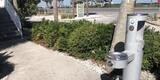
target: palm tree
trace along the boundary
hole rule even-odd
[[[73,19],[75,17],[76,9],[75,8],[76,4],[76,0],[72,0],[72,13]]]
[[[86,0],[86,13],[88,17],[89,15],[89,9],[88,0]]]
[[[111,4],[112,0],[109,0],[109,6],[111,9],[112,2]]]
[[[64,0],[58,0],[59,6],[62,7],[64,6],[63,3]]]
[[[132,13],[133,13],[134,9],[135,0],[122,0],[121,8],[120,9],[119,18],[116,26],[114,32],[114,34],[111,47],[110,51],[112,52],[117,51],[119,52],[124,51],[124,46],[125,38],[126,28],[127,14]]]
[[[53,0],[53,5],[54,3],[53,7],[54,5],[53,9],[54,7],[54,21],[58,21],[58,11],[57,0]]]

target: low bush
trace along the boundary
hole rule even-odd
[[[100,56],[99,55],[100,54],[94,53],[99,51],[101,53],[100,55],[102,54],[102,51],[104,56],[106,53],[106,50],[104,48],[105,46],[109,46],[111,41],[113,31],[113,27],[114,28],[112,24],[107,25],[101,24],[94,24],[92,25],[83,25],[82,27],[78,28],[71,33],[69,37],[68,43],[69,47],[69,51],[71,51],[71,53],[70,54],[77,57],[82,57],[83,55],[88,57],[89,59],[90,57],[95,58],[96,56]],[[103,58],[105,57],[101,58],[103,60],[105,59]],[[103,46],[103,50],[102,48]],[[78,53],[78,56],[77,55]]]
[[[69,43],[68,41],[70,49],[72,52],[81,52],[82,53],[87,52],[94,49],[99,46],[99,41],[100,39],[98,35],[97,37],[96,27],[93,27],[92,25],[90,26],[83,26],[79,28],[72,32],[69,38]]]
[[[48,21],[44,21],[41,23],[35,24],[35,25],[32,29],[32,39],[36,41],[39,41],[40,40],[42,41],[47,45],[45,46],[52,47],[58,38],[59,25],[60,23]]]
[[[36,41],[40,41],[44,43],[46,46],[51,47],[55,47],[53,48],[62,51],[66,51],[72,55],[76,57],[83,58],[83,59],[94,58],[98,60],[104,60],[104,57],[108,50],[106,52],[106,47],[109,47],[111,41],[113,30],[113,24],[106,25],[104,24],[93,24],[90,22],[83,20],[79,21],[74,21],[70,23],[59,22],[45,21],[35,24],[33,28],[32,29],[32,40]],[[96,55],[95,53],[96,51]],[[98,53],[100,54],[97,54]]]
[[[59,33],[58,31],[59,37],[55,43],[54,48],[61,51],[67,51],[68,48],[67,39],[69,35],[74,29],[73,27],[75,26],[73,26],[69,23],[63,23],[65,24],[61,24],[61,26],[59,28]]]
[[[70,23],[59,22],[45,21],[35,24],[32,29],[32,39],[35,41],[41,41],[45,43],[48,47],[54,47],[54,49],[56,49],[60,51],[64,51],[70,53],[68,54],[82,59],[91,59],[104,61],[105,59],[106,53],[110,52],[109,51],[110,46],[113,32],[114,26],[113,24],[107,24],[109,25],[101,24],[94,24],[90,22],[83,20],[81,21],[74,21]],[[156,32],[147,28],[145,31],[144,37],[145,41],[144,54],[142,69],[145,70],[150,70],[151,72],[155,72],[160,74],[160,32]]]
[[[83,20],[79,21],[74,21],[70,23],[65,23],[60,25],[62,26],[59,27],[59,31],[58,35],[59,33],[59,38],[56,42],[54,48],[59,50],[62,51],[68,51],[69,47],[68,46],[68,38],[71,32],[72,32],[76,29],[82,26],[88,24],[86,25],[90,25],[93,23]]]
[[[145,41],[144,53],[143,64],[142,69],[147,70],[151,70],[149,71],[155,72],[160,74],[160,32],[156,32],[153,30],[147,28],[145,31],[145,37],[144,35]]]

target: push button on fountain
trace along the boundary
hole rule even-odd
[[[130,25],[129,28],[130,31],[133,31],[134,30],[134,26],[132,25]]]

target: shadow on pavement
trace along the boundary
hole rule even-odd
[[[31,40],[31,33],[32,25],[35,23],[38,23],[38,22],[31,23],[33,22],[27,22],[26,21],[22,22],[23,24],[22,25],[23,37],[24,39],[19,38],[21,37],[17,38],[11,39],[0,41],[0,51],[7,48],[14,46],[18,44],[26,42]]]
[[[0,51],[0,80],[10,74],[11,74],[11,73],[14,69],[14,64],[11,63],[7,61],[8,59],[12,57],[12,56],[9,55],[13,52],[10,53],[4,52],[1,53]]]
[[[98,13],[87,13],[90,15],[96,15]],[[86,13],[83,15],[88,15]]]
[[[0,51],[5,49],[16,45],[22,43],[26,42],[28,40],[22,39],[14,39],[16,40],[12,40],[4,41],[0,42]]]

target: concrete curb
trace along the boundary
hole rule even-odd
[[[160,24],[157,24],[149,21],[145,21],[148,23],[155,26],[160,27]]]

